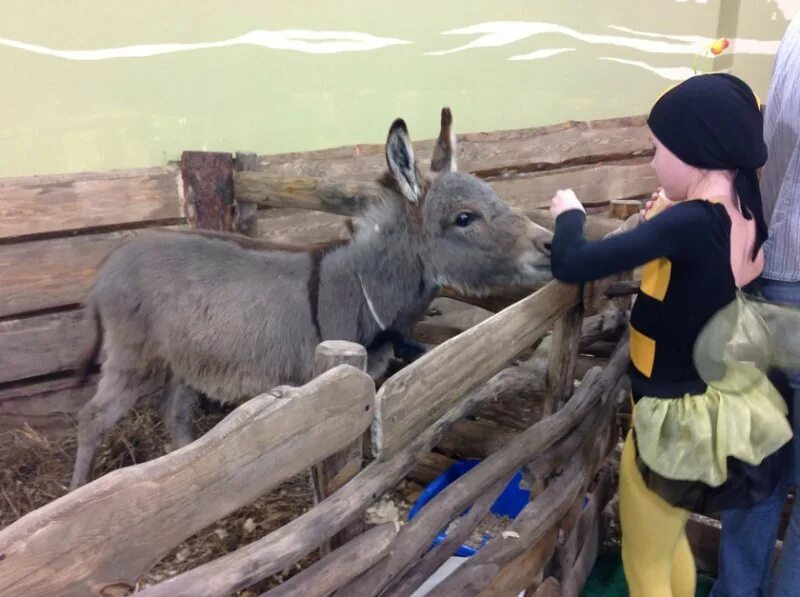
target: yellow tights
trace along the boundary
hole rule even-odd
[[[635,462],[635,444],[629,431],[621,456],[619,486],[623,565],[631,597],[694,597],[696,580],[695,564],[685,532],[688,512],[670,505],[654,492],[647,488]]]

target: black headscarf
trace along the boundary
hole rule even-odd
[[[746,219],[756,219],[756,240],[752,256],[754,260],[768,233],[756,171],[767,160],[767,149],[763,137],[763,116],[754,93],[746,83],[734,76],[722,73],[695,76],[670,89],[661,96],[651,110],[648,123],[654,135],[674,154],[685,163],[703,169],[721,169],[737,171],[734,184],[741,203],[741,210]]]

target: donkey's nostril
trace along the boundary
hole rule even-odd
[[[543,245],[544,251],[549,255],[551,252],[552,243],[550,242],[545,242]]]

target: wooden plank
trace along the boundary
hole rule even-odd
[[[83,350],[88,347],[92,336],[91,326],[85,325],[83,319],[83,310],[79,309],[21,319],[0,321],[0,384],[16,380],[75,369]]]
[[[508,361],[545,334],[556,318],[578,302],[578,289],[574,286],[552,282],[537,292],[454,338],[442,344],[389,379],[382,387],[376,399],[376,421],[373,427],[373,450],[380,460],[387,459],[445,412],[469,390],[498,372]],[[487,345],[492,345],[493,350],[486,352]]]
[[[502,199],[514,207],[526,210],[549,207],[552,198],[558,189],[572,188],[584,206],[595,206],[606,205],[615,200],[626,199],[649,195],[659,185],[650,164],[650,158],[644,158],[603,164],[574,167],[506,178],[493,179],[488,182]]]
[[[144,170],[95,173],[88,177],[34,177],[0,180],[0,240],[7,241],[38,235],[55,233],[65,235],[89,229],[163,221],[171,221],[184,216],[178,192],[177,169],[169,167]]]
[[[544,412],[549,415],[557,409],[572,393],[575,367],[582,335],[583,304],[579,303],[571,308],[557,320],[553,333],[546,379],[550,393]]]
[[[369,377],[356,369],[343,364],[300,388],[280,387],[244,403],[207,434],[186,447],[149,462],[113,472],[21,518],[0,533],[0,551],[4,556],[0,570],[0,593],[35,595],[80,595],[101,593],[106,584],[130,585],[176,545],[204,527],[243,506],[285,480],[344,447],[362,434],[371,420],[374,385]]]
[[[519,172],[531,172],[605,161],[628,159],[652,155],[645,116],[637,116],[586,122],[569,122],[543,127],[486,133],[461,134],[457,136],[459,169],[486,177]],[[345,176],[348,180],[371,180],[385,169],[384,145],[376,144],[350,146],[311,152],[261,156],[261,170],[273,176],[299,177],[308,176],[332,179]],[[414,142],[416,158],[420,164],[430,163],[435,140]]]
[[[17,428],[27,424],[41,432],[55,436],[67,433],[74,433],[75,419],[79,410],[94,394],[97,379],[95,375],[83,388],[77,388],[74,378],[59,379],[7,388],[0,390],[0,430],[7,430]]]
[[[103,233],[6,245],[0,245],[0,279],[3,283],[0,287],[0,317],[5,317],[59,307],[79,304],[85,299],[99,265],[111,251],[140,231],[130,231]],[[172,228],[184,229],[183,225]]]
[[[343,216],[318,211],[285,209],[276,209],[259,212],[259,217],[256,223],[256,236],[276,242],[295,244],[303,244],[328,241],[347,238],[350,234],[345,225],[347,218]]]
[[[585,206],[606,206],[612,201],[649,195],[658,184],[648,159],[644,158],[597,165],[581,166],[522,175],[514,175],[488,180],[491,187],[511,206],[526,210],[548,207],[555,192],[562,188],[573,188]],[[376,198],[385,193],[380,185],[373,181],[342,181],[309,177],[280,177],[262,172],[237,172],[234,176],[235,198],[239,201],[246,201],[270,208],[302,208],[347,215],[359,214]],[[376,170],[374,179],[381,173]]]

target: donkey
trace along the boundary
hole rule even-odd
[[[415,344],[408,340],[413,324],[421,319],[440,287],[446,285],[477,295],[491,288],[534,284],[551,279],[548,245],[553,235],[504,203],[484,181],[456,170],[456,150],[450,110],[445,108],[428,178],[419,171],[405,121],[398,119],[391,125],[385,147],[388,170],[380,180],[381,193],[357,219],[349,240],[310,248],[290,248],[223,233],[145,231],[110,254],[98,272],[85,306],[96,337],[83,363],[84,380],[104,344],[106,353],[96,394],[79,412],[78,446],[72,484],[73,489],[87,482],[98,446],[109,430],[143,396],[157,391],[167,381],[162,400],[162,415],[174,449],[192,442],[191,413],[200,392],[222,403],[239,403],[281,384],[302,385],[312,377],[315,346],[325,339],[340,339],[368,346],[370,375],[379,377],[392,350],[414,354]]]

